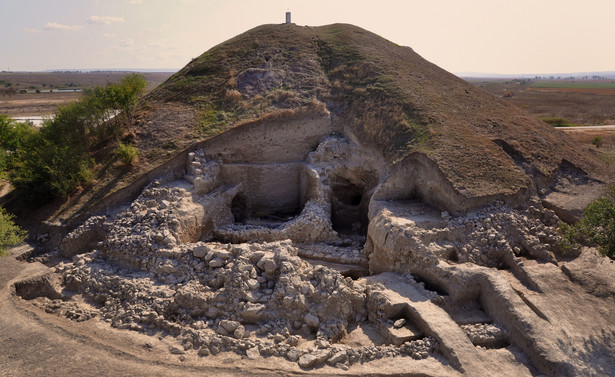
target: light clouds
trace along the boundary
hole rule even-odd
[[[97,25],[108,25],[125,22],[125,19],[123,17],[109,16],[91,16],[86,19],[86,23]]]
[[[84,29],[84,26],[80,25],[69,25],[63,24],[56,22],[46,22],[41,29],[25,27],[23,30],[28,33],[40,33],[44,31],[78,31]],[[115,24],[124,23],[125,21],[124,17],[115,16],[90,16],[85,20],[86,24],[95,25],[111,25]],[[103,36],[107,38],[115,37],[117,34],[107,33],[102,33]],[[141,1],[139,0],[133,0],[136,1]]]
[[[134,44],[134,40],[130,38],[126,38],[128,39],[124,39],[120,42],[120,46],[125,47],[132,47]]]
[[[44,26],[45,31],[46,30],[58,30],[71,31],[75,31],[79,30],[83,28],[83,26],[77,25],[66,25],[55,22],[47,22]]]
[[[615,0],[584,0],[583,9],[602,9],[588,17],[579,17],[580,6],[572,0],[489,0],[441,0],[434,2],[415,0],[381,0],[375,3],[352,0],[314,0],[307,2],[296,0],[234,0],[230,1],[210,0],[44,0],[16,1],[6,0],[7,6],[1,7],[6,17],[0,24],[0,34],[12,36],[1,40],[3,64],[20,69],[37,70],[68,67],[77,68],[179,68],[211,47],[259,25],[284,23],[284,11],[289,8],[297,25],[324,25],[340,22],[356,25],[401,45],[409,46],[426,59],[451,72],[469,71],[507,73],[556,73],[615,70],[615,49],[609,48],[615,36],[611,18],[615,11]],[[561,28],[563,24],[576,26],[572,28]]]

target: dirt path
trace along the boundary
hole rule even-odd
[[[611,131],[611,130],[615,131],[615,125],[604,125],[600,126],[587,126],[565,127],[554,127],[565,132],[585,131],[592,130],[604,130]]]

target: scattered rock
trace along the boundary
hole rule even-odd
[[[406,323],[406,319],[402,318],[397,320],[393,323],[394,328],[399,328],[403,327]]]
[[[258,358],[261,356],[259,351],[257,347],[253,347],[255,348],[250,348],[246,350],[246,357],[251,360],[253,360]]]
[[[286,355],[287,359],[292,362],[295,362],[300,359],[298,358],[301,356],[301,352],[297,349],[293,347],[294,348],[289,349],[289,350]]]
[[[322,351],[317,351],[309,354],[305,354],[299,357],[298,364],[301,368],[309,368],[317,366],[325,362],[329,356],[329,352],[325,350],[320,350]]]
[[[170,353],[177,355],[181,355],[185,354],[185,350],[184,349],[177,346],[170,346],[169,349]]]
[[[348,360],[348,356],[346,352],[344,351],[338,351],[331,355],[327,361],[328,364],[330,365],[345,364]]]
[[[304,320],[307,325],[313,328],[318,328],[320,323],[320,321],[318,317],[310,313],[308,313],[304,316]]]

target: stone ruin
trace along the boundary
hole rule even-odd
[[[58,258],[45,260],[54,272],[37,279],[15,285],[17,294],[47,311],[79,322],[97,318],[116,328],[169,337],[168,351],[183,359],[231,352],[250,359],[275,357],[294,362],[302,369],[329,366],[344,370],[380,359],[405,357],[441,365],[450,373],[488,374],[491,366],[506,358],[509,376],[554,371],[556,375],[574,375],[587,366],[581,361],[568,361],[567,350],[575,346],[560,336],[557,351],[540,335],[544,320],[553,323],[530,298],[546,290],[536,271],[555,269],[558,273],[558,216],[535,199],[515,208],[501,201],[459,215],[442,212],[415,197],[388,199],[381,194],[390,189],[381,180],[383,162],[340,133],[323,138],[304,161],[265,163],[228,162],[204,148],[189,152],[183,178],[170,173],[150,183],[133,202],[113,213],[91,217],[62,240]]]

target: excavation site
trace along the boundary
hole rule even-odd
[[[614,178],[613,168],[575,144],[569,137],[429,63],[412,51],[349,24],[309,27],[287,24],[261,26],[231,39],[198,57],[142,100],[131,128],[140,152],[140,165],[121,172],[91,190],[102,193],[41,224],[33,242],[15,249],[0,276],[2,297],[0,327],[7,337],[32,339],[31,354],[23,356],[25,363],[38,359],[40,368],[82,374],[94,368],[107,375],[273,375],[468,376],[598,376],[615,375],[615,264],[593,247],[561,248],[560,224],[577,222],[589,202],[602,194]],[[65,360],[50,356],[56,347]]]

